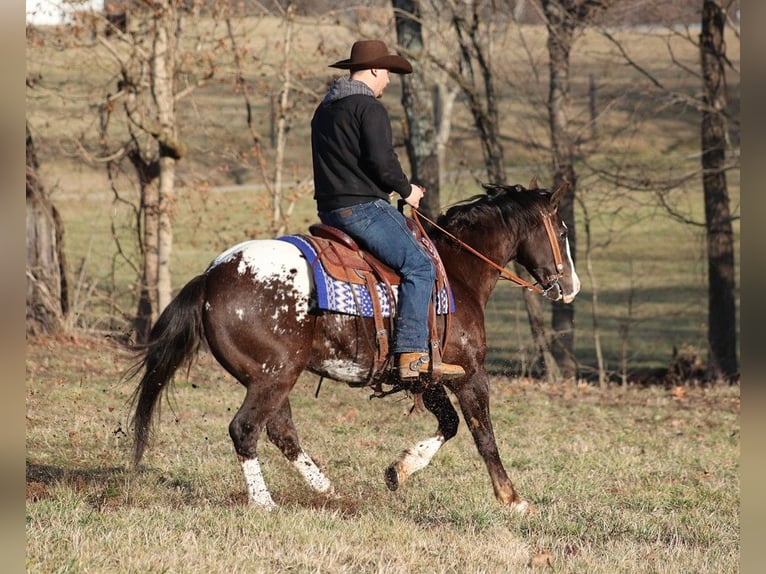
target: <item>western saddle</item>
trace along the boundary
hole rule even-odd
[[[317,260],[313,263],[321,262],[327,274],[339,280],[366,286],[372,303],[375,329],[376,352],[370,380],[375,380],[391,360],[389,353],[389,337],[393,330],[394,313],[389,314],[387,326],[376,285],[383,283],[393,310],[394,300],[392,287],[399,284],[400,278],[397,272],[371,254],[361,249],[354,239],[340,229],[321,223],[309,225],[310,236],[304,236],[313,246],[317,254]],[[430,379],[439,380],[441,375],[442,351],[448,329],[449,313],[445,314],[447,325],[444,330],[444,340],[440,339],[436,323],[436,309],[433,297],[429,307],[429,343],[431,359]],[[446,273],[436,250],[427,250],[432,257],[437,274],[437,279],[434,289],[438,292],[445,288],[449,291]],[[420,242],[424,238],[430,242],[418,222],[408,217],[407,222],[410,229]],[[418,406],[417,396],[421,393],[416,393],[416,406]],[[381,393],[379,384],[376,392]]]

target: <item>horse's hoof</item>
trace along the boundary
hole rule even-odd
[[[524,516],[528,516],[533,514],[536,512],[535,507],[525,500],[519,500],[510,504],[510,508],[513,513],[518,514]]]
[[[384,475],[385,483],[388,489],[392,491],[396,491],[398,489],[399,483],[398,473],[395,466],[389,466],[385,471]]]
[[[248,505],[252,508],[255,508],[263,510],[270,513],[275,511],[279,508],[277,504],[272,501],[268,502],[263,502],[250,500]]]

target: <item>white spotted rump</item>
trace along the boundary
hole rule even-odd
[[[242,276],[249,276],[254,283],[268,285],[278,282],[287,288],[295,291],[296,306],[295,311],[299,318],[305,317],[309,309],[311,294],[314,288],[314,281],[307,262],[297,247],[284,241],[274,240],[249,240],[234,246],[219,254],[208,267],[208,271],[220,265],[239,258],[238,273]]]

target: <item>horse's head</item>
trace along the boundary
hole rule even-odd
[[[485,194],[472,197],[449,208],[439,219],[439,223],[435,227],[456,242],[464,249],[473,253],[498,270],[503,277],[541,293],[551,300],[571,303],[580,289],[580,281],[575,270],[567,237],[567,228],[558,211],[558,205],[566,190],[563,186],[554,193],[538,188],[535,178],[527,189],[520,185],[484,184]],[[504,266],[513,259],[526,268],[536,281],[536,285],[506,272]],[[469,283],[476,277],[464,277]]]
[[[541,201],[537,202],[536,214],[538,223],[530,227],[530,232],[522,238],[518,248],[517,261],[524,266],[539,284],[545,297],[555,301],[561,300],[565,303],[571,303],[579,292],[581,284],[576,272],[569,245],[567,227],[558,211],[559,203],[568,187],[565,183],[552,194],[538,188],[534,177],[526,193],[535,192],[540,196]]]

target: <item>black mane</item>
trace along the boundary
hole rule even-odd
[[[497,225],[512,226],[518,233],[523,235],[539,221],[540,212],[547,206],[551,195],[549,191],[544,189],[528,189],[520,185],[482,184],[487,194],[479,194],[453,205],[437,219],[437,224],[453,233],[462,229],[479,226],[485,228],[493,227]]]

